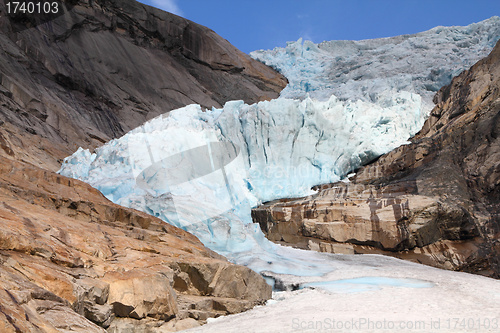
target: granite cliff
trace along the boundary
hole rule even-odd
[[[4,123],[0,130],[1,154],[7,157],[13,156],[55,171],[60,167],[60,159],[69,155],[79,147],[92,148],[122,135],[155,116],[186,105],[196,103],[208,108],[214,106],[219,107],[229,100],[241,99],[250,103],[277,97],[287,82],[285,78],[270,68],[244,54],[211,30],[181,17],[129,0],[81,0],[68,13],[27,30],[24,22],[2,15],[0,19],[0,114]],[[1,2],[0,11],[5,12],[5,2]]]
[[[247,268],[229,263],[225,258],[204,247],[196,237],[146,214],[110,203],[101,193],[84,183],[56,174],[61,160],[79,147],[92,148],[121,135],[150,118],[187,104],[198,103],[205,107],[220,106],[228,100],[239,99],[252,102],[276,97],[287,82],[283,76],[239,51],[208,28],[131,0],[68,1],[65,14],[37,26],[28,27],[26,21],[0,14],[0,197],[0,332],[134,332],[168,332],[198,325],[210,317],[240,312],[262,303],[271,296],[271,289],[261,276]],[[5,3],[1,1],[0,12],[5,13]]]
[[[306,198],[269,202],[253,210],[252,215],[271,240],[300,247],[335,253],[382,253],[438,267],[500,277],[500,206],[499,133],[500,101],[500,46],[498,42],[490,55],[453,79],[451,84],[440,89],[434,99],[436,105],[421,131],[407,145],[403,145],[360,169],[349,181],[320,186],[317,194]]]

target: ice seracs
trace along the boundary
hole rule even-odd
[[[274,68],[287,77],[289,84],[281,93],[282,98],[303,98],[308,95],[323,100],[327,99],[333,94],[342,99],[360,99],[384,105],[387,96],[395,92],[406,91],[421,95],[426,108],[432,107],[432,99],[436,91],[450,82],[452,77],[467,69],[480,59],[488,55],[500,36],[500,18],[496,16],[484,21],[466,26],[437,27],[425,32],[388,38],[354,41],[326,41],[318,44],[300,39],[295,42],[289,42],[285,48],[278,47],[272,50],[262,50],[251,52],[251,56]]]

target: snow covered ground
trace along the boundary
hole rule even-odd
[[[268,277],[269,282],[280,286],[302,288],[296,291],[276,292],[269,304],[242,314],[217,319],[193,332],[305,332],[338,331],[364,332],[377,331],[417,332],[494,332],[500,320],[500,281],[467,274],[444,271],[391,258],[371,255],[358,256],[336,255],[294,249],[273,244],[266,239],[257,224],[252,223],[250,209],[264,199],[283,196],[299,195],[313,184],[329,178],[336,180],[351,169],[353,161],[359,163],[370,147],[394,144],[391,128],[398,127],[399,132],[417,129],[405,123],[412,117],[386,113],[382,122],[377,120],[380,114],[362,109],[346,108],[346,104],[335,99],[321,103],[281,99],[249,106],[237,101],[229,103],[223,108],[205,112],[193,105],[154,119],[119,139],[111,141],[93,154],[81,149],[65,161],[61,173],[87,181],[117,203],[147,212],[194,233],[206,245],[237,263],[248,266]],[[360,112],[359,117],[348,117],[349,112]],[[324,150],[316,149],[325,140]],[[280,163],[287,163],[279,170]],[[342,169],[339,165],[351,165]],[[274,125],[280,130],[272,131]],[[349,133],[360,133],[353,137]]]
[[[385,257],[368,255],[362,256],[343,255],[333,261],[339,260],[339,269],[322,279],[327,280],[331,278],[336,280],[351,279],[352,285],[344,283],[342,288],[336,288],[329,290],[319,289],[304,289],[296,291],[276,292],[266,306],[257,307],[244,313],[209,320],[209,324],[183,332],[256,332],[409,332],[500,332],[500,281],[465,273],[446,271]],[[363,281],[355,283],[357,277],[362,277]]]
[[[204,111],[197,105],[191,105],[158,117],[97,149],[95,153],[80,149],[64,161],[59,173],[88,182],[115,203],[147,212],[194,234],[208,247],[224,255],[233,262],[247,266],[268,277],[269,283],[304,289],[277,293],[269,304],[246,313],[215,320],[200,330],[219,332],[261,332],[326,331],[334,325],[333,320],[344,325],[341,331],[417,331],[424,332],[455,331],[499,331],[500,281],[471,275],[444,271],[381,256],[340,256],[288,248],[269,242],[251,218],[251,208],[264,201],[310,194],[313,185],[337,181],[364,163],[402,144],[420,129],[431,107],[430,98],[440,85],[448,83],[452,75],[462,71],[488,53],[500,36],[500,17],[467,27],[437,28],[415,35],[360,42],[291,43],[287,48],[255,52],[253,56],[281,70],[291,82],[279,99],[247,105],[240,101],[228,102],[223,108]],[[440,328],[429,326],[437,319]],[[362,322],[369,326],[358,329]]]

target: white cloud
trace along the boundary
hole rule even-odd
[[[183,16],[183,12],[182,11],[179,7],[176,2],[176,0],[152,0],[151,2],[153,6],[174,14],[181,16]]]

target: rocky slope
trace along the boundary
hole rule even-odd
[[[229,100],[242,99],[249,103],[277,97],[286,84],[286,79],[268,67],[244,54],[208,28],[182,18],[131,0],[81,0],[63,15],[43,24],[27,29],[25,20],[11,18],[7,15],[0,15],[0,112],[3,124],[0,128],[0,154],[29,162],[55,170],[59,168],[58,160],[69,155],[79,147],[91,148],[127,132],[155,116],[194,102],[205,107],[220,106]],[[5,2],[1,2],[0,12],[5,13]]]
[[[101,193],[84,183],[20,162],[9,161],[0,156],[0,219],[2,226],[0,233],[0,331],[5,332],[103,332],[105,327],[112,332],[144,331],[148,326],[151,332],[167,332],[174,328],[196,325],[210,317],[243,311],[263,302],[270,297],[271,289],[261,276],[247,268],[228,263],[224,258],[209,250],[195,237],[146,214],[110,203]]]
[[[435,96],[436,105],[421,131],[411,140],[411,144],[404,145],[381,157],[375,162],[360,169],[350,182],[324,185],[316,195],[302,199],[274,201],[253,210],[253,217],[271,240],[326,252],[341,253],[381,253],[449,269],[467,271],[500,278],[500,171],[499,167],[500,67],[500,46],[498,42],[490,55],[453,79],[451,84],[442,88]]]
[[[0,332],[120,332],[168,332],[198,325],[210,317],[243,311],[263,302],[271,296],[270,288],[261,276],[247,268],[229,263],[226,259],[204,247],[197,238],[146,214],[113,204],[89,185],[55,174],[62,158],[70,154],[80,146],[91,148],[120,135],[154,116],[190,103],[198,103],[206,107],[219,106],[228,100],[241,99],[251,102],[276,97],[287,82],[283,77],[264,65],[251,59],[209,29],[171,14],[128,0],[71,1],[65,14],[38,26],[27,28],[29,21],[0,16],[0,202]],[[0,10],[3,15],[5,3],[1,1]]]

